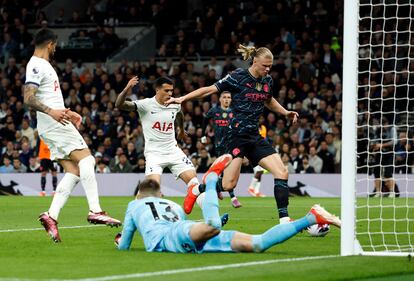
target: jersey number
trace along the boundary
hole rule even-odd
[[[162,205],[167,205],[165,208],[165,210],[166,214],[163,214],[161,217],[165,220],[172,222],[175,222],[180,219],[179,218],[178,216],[171,207],[168,203],[164,202],[157,202]],[[149,206],[155,221],[160,219],[160,217],[155,206],[154,202],[146,202],[145,204]]]

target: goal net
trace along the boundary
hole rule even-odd
[[[414,118],[414,33],[414,4],[409,0],[356,0],[352,10],[345,11],[345,26],[353,24],[357,29],[349,28],[345,32],[356,31],[348,45],[349,36],[344,35],[345,53],[344,80],[348,70],[354,71],[357,75],[351,75],[353,81],[348,80],[347,92],[344,88],[344,100],[352,97],[355,101],[344,105],[344,112],[354,112],[355,117],[351,118],[344,115],[344,124],[344,135],[349,136],[345,130],[353,130],[352,135],[356,141],[352,141],[352,146],[344,147],[343,154],[352,154],[353,167],[344,168],[342,176],[346,177],[352,172],[351,182],[343,179],[342,217],[345,216],[343,236],[352,234],[351,238],[342,237],[341,254],[394,255],[414,255],[414,177],[412,173],[413,156],[412,149]],[[352,208],[353,222],[344,212]],[[343,165],[350,163],[343,160]],[[356,18],[351,13],[358,14]],[[345,240],[349,239],[348,245]]]

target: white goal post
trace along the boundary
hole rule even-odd
[[[409,0],[344,0],[344,36],[342,144],[341,217],[342,221],[341,238],[341,256],[351,255],[402,256],[414,255],[414,177],[411,171],[412,161],[411,153],[414,148],[409,148],[409,138],[413,139],[414,115],[413,103],[414,99],[414,4]]]

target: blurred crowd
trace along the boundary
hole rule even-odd
[[[143,155],[144,139],[140,121],[136,112],[126,113],[114,108],[115,97],[125,86],[128,80],[136,74],[141,81],[128,95],[131,100],[154,96],[153,83],[157,77],[168,75],[175,80],[175,95],[180,96],[200,87],[213,84],[236,68],[234,58],[237,44],[265,46],[272,50],[275,60],[270,73],[274,80],[273,94],[285,108],[300,112],[300,122],[294,126],[283,117],[265,110],[259,124],[267,128],[267,139],[280,154],[290,173],[331,173],[340,172],[341,159],[342,75],[342,1],[254,1],[245,1],[227,5],[216,1],[194,1],[194,6],[187,12],[189,25],[184,28],[176,28],[176,35],[162,37],[155,57],[146,62],[133,62],[123,61],[110,72],[102,62],[89,67],[79,61],[68,59],[63,66],[54,65],[59,77],[66,106],[82,115],[83,119],[80,130],[97,161],[97,172],[144,172],[145,160]],[[38,164],[36,148],[37,138],[35,113],[24,106],[21,88],[25,80],[25,62],[17,64],[14,57],[10,57],[0,75],[0,150],[1,164],[0,171],[35,171]],[[200,101],[190,101],[182,105],[187,135],[179,144],[194,163],[198,172],[204,172],[216,155],[214,149],[214,132],[210,124],[203,130],[204,115],[210,108],[219,104],[217,94]],[[201,69],[197,71],[192,59],[196,53],[210,57]],[[156,5],[165,13],[172,4],[168,1],[160,1]],[[243,171],[248,172],[252,169],[246,161]],[[138,5],[158,2],[141,0]],[[198,8],[197,3],[205,4],[205,9]],[[207,143],[200,142],[203,136],[207,136]],[[96,5],[102,1],[90,1]]]

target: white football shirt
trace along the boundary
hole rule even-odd
[[[62,94],[59,83],[57,74],[53,67],[47,60],[34,56],[32,56],[26,67],[26,80],[25,84],[33,84],[37,86],[36,96],[40,102],[53,109],[63,109],[65,108]],[[62,125],[48,115],[38,111],[37,114],[37,128],[40,134]]]
[[[158,103],[154,97],[133,101],[136,105],[142,124],[145,142],[145,149],[144,154],[147,155],[148,153],[169,154],[177,145],[175,137],[175,126],[174,124],[177,113],[181,110],[181,105],[172,104],[167,107]]]

